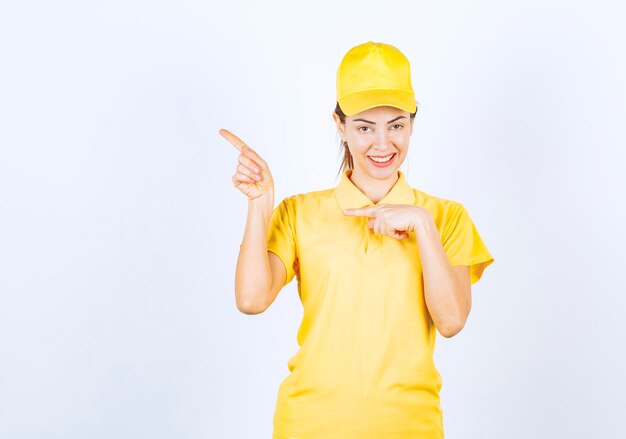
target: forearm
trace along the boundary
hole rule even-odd
[[[274,202],[273,196],[270,196],[248,201],[248,212],[246,224],[237,262],[235,280],[235,291],[237,307],[242,311],[253,312],[264,303],[267,292],[271,289],[272,275],[267,252],[267,240],[269,224]]]
[[[425,300],[427,307],[435,325],[441,334],[445,336],[451,336],[458,332],[458,328],[462,327],[467,317],[468,308],[456,275],[444,250],[439,233],[434,222],[431,217],[424,217],[415,224],[415,229],[422,268]]]

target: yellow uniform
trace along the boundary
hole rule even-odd
[[[368,218],[343,215],[342,209],[363,207],[378,204],[412,204],[428,209],[440,233],[443,246],[451,265],[470,265],[471,283],[478,282],[485,268],[494,261],[478,233],[467,211],[461,203],[433,196],[409,186],[401,170],[395,185],[379,203],[373,203],[348,178],[352,171],[346,170],[335,188],[295,195],[283,199],[271,214],[267,248],[282,260],[287,270],[286,285],[296,276],[304,313],[297,337],[300,350],[288,360],[289,374],[280,385],[275,409],[273,439],[440,439],[444,437],[439,394],[442,382],[433,360],[436,330],[425,304],[419,251],[415,233],[401,240],[375,233],[367,226]]]

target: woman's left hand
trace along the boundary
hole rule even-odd
[[[398,239],[403,239],[408,238],[410,232],[414,232],[416,224],[421,220],[431,218],[430,213],[427,209],[418,206],[407,204],[383,204],[379,205],[360,208],[347,209],[343,210],[343,214],[351,216],[366,216],[372,218],[368,220],[368,227],[375,232]]]

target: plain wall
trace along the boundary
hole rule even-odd
[[[472,290],[473,308],[464,330],[448,340],[438,335],[435,362],[443,378],[441,397],[447,438],[481,439],[625,437],[624,404],[625,220],[626,77],[624,7],[618,2],[529,1],[421,2],[248,2],[228,1],[1,2],[0,9],[0,438],[269,438],[278,386],[288,373],[287,360],[297,351],[296,334],[302,313],[294,279],[265,313],[253,316],[239,313],[234,302],[234,272],[247,214],[247,199],[232,184],[238,151],[217,133],[220,128],[230,129],[264,157],[274,175],[276,204],[287,195],[334,187],[340,162],[339,141],[331,115],[335,105],[335,74],[344,52],[368,40],[392,43],[409,57],[419,109],[408,158],[402,167],[412,187],[464,203],[495,260]]]

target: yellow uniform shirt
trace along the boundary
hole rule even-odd
[[[440,233],[443,246],[451,265],[470,265],[471,283],[478,282],[485,268],[494,261],[462,203],[433,196],[409,186],[401,170],[395,185],[379,203],[373,203],[348,178],[352,171],[346,170],[335,188],[295,195],[283,199],[271,214],[267,248],[282,260],[287,270],[286,285],[296,276],[304,313],[297,335],[299,351],[288,360],[289,374],[280,385],[275,409],[273,439],[440,439],[444,437],[439,394],[442,382],[433,360],[436,330],[425,304],[419,250],[415,233],[401,240],[375,233],[367,226],[368,218],[343,215],[342,209],[363,207],[378,204],[412,204],[428,209]]]

